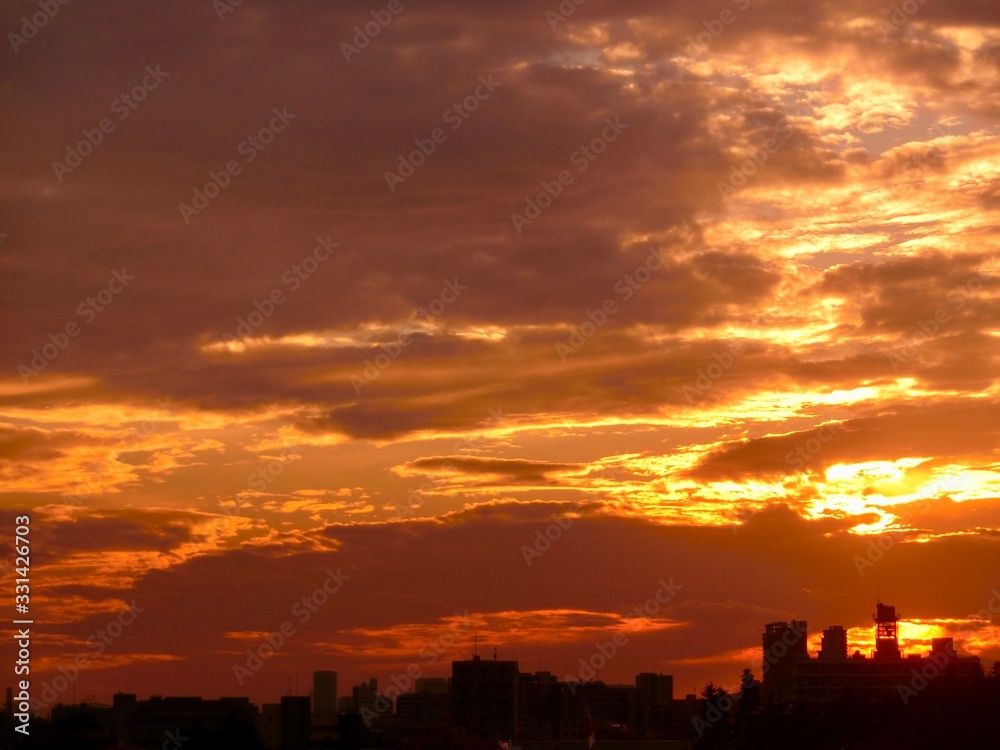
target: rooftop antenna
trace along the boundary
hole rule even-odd
[[[478,634],[474,634],[474,657],[478,657]]]
[[[493,656],[494,661],[498,660],[497,659],[497,650],[495,646]]]

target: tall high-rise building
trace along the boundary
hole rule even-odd
[[[482,737],[497,734],[508,736],[516,732],[518,725],[518,682],[519,676],[518,661],[481,660],[479,656],[474,656],[472,660],[452,662],[452,700],[454,724],[465,728],[472,735]]]
[[[400,728],[405,732],[418,732],[445,728],[449,726],[451,718],[451,702],[450,687],[447,678],[417,678],[415,692],[401,694],[396,700],[396,717]]]
[[[673,700],[673,675],[650,673],[639,673],[634,680],[639,692],[640,702],[643,707],[657,707],[671,704]]]
[[[378,698],[377,678],[371,677],[368,682],[357,685],[352,688],[352,699],[353,708],[357,711],[374,712],[376,699]]]
[[[313,675],[312,716],[312,724],[327,725],[335,723],[337,716],[337,673],[333,671],[315,671]]]
[[[808,659],[807,641],[808,630],[806,621],[792,620],[790,624],[784,621],[767,623],[762,639],[763,654],[762,663],[763,680],[762,685],[762,695],[765,702],[794,694],[798,660]]]
[[[639,696],[638,728],[648,731],[665,730],[669,725],[673,712],[673,676],[656,673],[639,673],[634,680]]]
[[[308,747],[310,730],[309,700],[308,696],[282,696],[280,700],[280,717],[281,725],[279,746],[281,750],[304,750]]]
[[[848,657],[848,650],[847,631],[843,626],[835,625],[824,630],[822,635],[821,648],[818,658],[823,661],[845,661]]]

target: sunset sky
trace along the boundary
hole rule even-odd
[[[15,0],[1,8],[0,305],[5,325],[0,345],[0,553],[9,563],[15,514],[31,513],[34,690],[85,654],[93,661],[58,699],[110,701],[113,691],[277,701],[297,671],[303,693],[313,669],[336,669],[342,692],[373,675],[384,685],[415,662],[426,676],[449,676],[451,659],[479,653],[570,676],[618,632],[629,638],[599,678],[629,684],[640,670],[674,674],[679,697],[711,680],[734,689],[744,665],[760,676],[760,636],[766,621],[807,619],[814,638],[829,624],[849,626],[852,649],[868,650],[876,598],[898,606],[904,650],[925,651],[932,636],[954,635],[960,652],[1000,659],[1000,542],[1000,260],[1000,15],[987,0],[891,2],[762,0],[584,0],[547,2],[190,0],[52,4]],[[233,669],[287,620],[296,632],[242,684]],[[341,587],[303,623],[299,604],[330,577],[340,571]],[[94,638],[134,600],[140,614],[109,644]],[[678,587],[666,605],[635,615],[665,582]],[[11,638],[0,651],[10,685]]]

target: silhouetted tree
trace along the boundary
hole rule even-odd
[[[713,682],[708,682],[701,692],[701,697],[710,702],[715,700],[717,698],[728,694],[725,688],[720,686],[716,686]]]
[[[695,729],[699,739],[698,746],[705,748],[723,747],[727,743],[729,734],[729,727],[725,717],[735,704],[735,700],[730,696],[725,688],[710,682],[701,690],[701,696],[704,700],[701,706],[700,714],[695,721]]]
[[[760,682],[755,679],[752,672],[749,668],[744,668],[742,673],[740,682],[741,686],[740,691],[739,702],[741,711],[746,712],[756,708],[760,703]]]

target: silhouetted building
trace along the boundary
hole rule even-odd
[[[554,690],[560,683],[552,673],[547,671],[539,671],[534,673],[521,673],[518,677],[518,698],[519,738],[528,741],[558,738],[558,728],[554,725],[557,721],[549,707],[556,700]]]
[[[463,728],[474,736],[487,737],[494,735],[506,737],[511,736],[518,726],[518,661],[481,660],[479,656],[474,656],[472,660],[452,662],[452,708],[453,724]]]
[[[527,691],[527,696],[518,695],[521,712],[519,716],[520,730],[514,737],[523,739],[534,747],[536,741],[576,742],[586,739],[585,714],[589,710],[598,739],[622,739],[633,736],[638,717],[639,690],[633,685],[608,685],[602,682],[559,682],[546,672],[538,672],[533,675],[521,674],[519,689]]]
[[[316,725],[331,725],[336,723],[337,711],[337,673],[333,671],[315,671],[313,675],[312,714],[312,723]]]
[[[549,739],[557,741],[578,740],[584,738],[584,708],[582,688],[583,683],[569,683],[552,680],[546,686],[542,714],[522,718],[522,726],[535,731],[535,735],[522,734],[527,739]],[[537,673],[536,678],[544,675],[548,673]],[[532,710],[537,710],[537,701]]]
[[[283,750],[306,750],[309,744],[310,730],[310,699],[306,696],[282,696],[280,701],[281,721],[281,737],[279,747]]]
[[[281,727],[282,713],[280,704],[262,704],[261,712],[257,719],[258,733],[265,747],[269,750],[279,750],[281,743]]]
[[[418,678],[415,692],[402,694],[396,700],[396,712],[392,722],[383,722],[381,726],[385,729],[387,735],[404,741],[441,733],[449,727],[451,722],[451,694],[449,682],[446,678]]]
[[[66,705],[60,704],[53,707],[51,711],[52,726],[67,731],[67,740],[74,734],[80,733],[81,739],[86,736],[93,740],[99,738],[103,740],[120,740],[114,734],[115,721],[114,716],[114,709],[105,705],[88,703]]]
[[[50,722],[36,717],[30,722],[30,738],[25,742],[15,741],[12,746],[17,748],[28,747],[39,750],[62,750],[67,747],[76,750],[101,750],[118,745],[111,735],[111,707],[93,704],[65,705],[59,704],[52,709]]]
[[[696,736],[696,731],[694,725],[695,719],[701,715],[703,702],[694,694],[686,694],[683,699],[674,698],[666,719],[666,726],[657,729],[664,737],[676,740],[693,740]]]
[[[0,722],[0,735],[3,739],[0,742],[0,747],[6,749],[12,746],[16,735],[15,730],[13,689],[10,687],[6,687],[6,698],[2,718]]]
[[[673,676],[669,675],[650,673],[639,673],[634,680],[639,693],[639,702],[638,729],[644,734],[651,732],[665,732],[668,728],[673,707]]]
[[[369,716],[369,712],[375,712],[375,703],[378,697],[378,683],[376,678],[372,677],[368,682],[357,685],[352,688],[352,709],[358,712],[362,712]]]
[[[818,657],[821,661],[846,661],[848,657],[848,650],[847,631],[843,626],[835,625],[824,630],[822,635],[821,648]]]
[[[450,695],[450,682],[448,678],[440,677],[436,677],[430,678],[426,677],[416,678],[415,685],[415,692],[422,694],[445,695]]]
[[[122,745],[135,745],[141,747],[162,747],[166,736],[194,736],[209,742],[213,738],[246,738],[248,742],[258,737],[257,724],[258,708],[245,697],[224,697],[217,700],[208,700],[197,697],[166,697],[154,696],[144,701],[136,700],[136,695],[119,693],[114,696],[111,716],[115,740]]]
[[[673,676],[669,675],[650,673],[639,673],[634,680],[639,693],[640,703],[643,707],[664,706],[673,702]]]
[[[841,626],[832,626],[824,631],[820,653],[814,660],[808,656],[804,622],[766,624],[763,640],[764,673],[762,696],[765,703],[829,703],[848,696],[867,701],[893,696],[905,697],[907,691],[926,684],[927,680],[944,675],[959,681],[970,681],[983,676],[979,657],[958,657],[951,638],[934,638],[930,654],[903,656],[898,645],[898,616],[894,606],[878,603],[874,617],[876,646],[869,659],[857,651],[848,658],[847,631]],[[801,637],[796,627],[801,625]]]
[[[763,673],[762,698],[765,702],[788,699],[786,697],[794,694],[798,662],[808,658],[807,642],[808,630],[806,621],[791,620],[791,623],[781,621],[766,624],[762,640],[763,657],[762,668]]]
[[[597,681],[582,684],[582,693],[592,718],[597,736],[604,738],[625,738],[632,735],[637,725],[639,706],[639,689],[633,685],[610,685]]]

